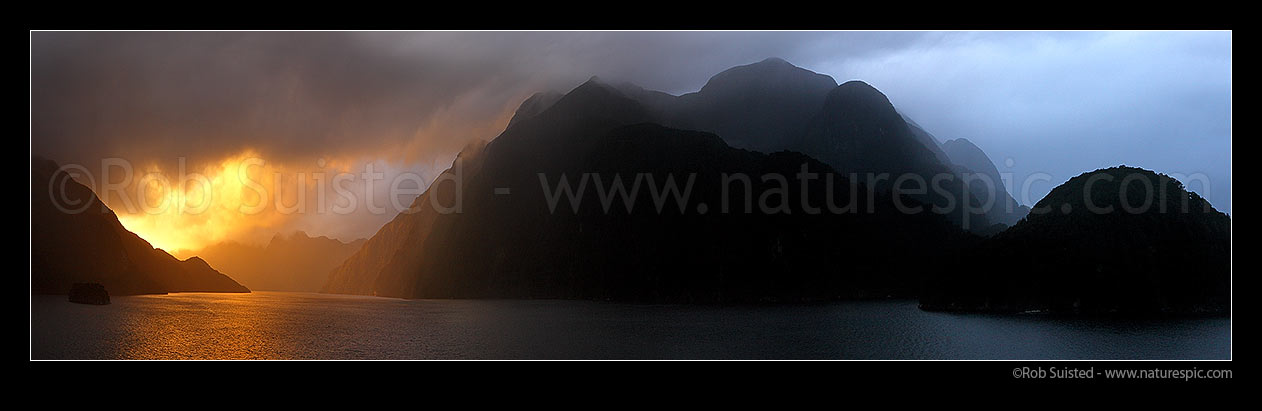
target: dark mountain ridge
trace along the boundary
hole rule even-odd
[[[921,298],[921,307],[932,310],[1029,311],[1108,313],[1193,312],[1228,313],[1230,308],[1231,253],[1231,219],[1169,176],[1137,168],[1121,166],[1084,173],[1053,189],[1022,221],[961,256],[957,265],[930,280]],[[985,260],[989,264],[981,270],[967,262]]]
[[[244,285],[254,290],[316,292],[326,283],[330,271],[359,249],[366,240],[360,239],[348,243],[324,236],[312,237],[301,231],[287,235],[276,234],[264,247],[232,242],[221,242],[196,251],[181,251],[175,255],[202,259],[220,271],[229,275]]]
[[[956,166],[956,171],[962,176],[968,177],[974,175],[983,176],[990,181],[976,179],[970,180],[970,187],[979,200],[993,199],[994,205],[993,212],[989,214],[996,222],[1010,226],[1015,224],[1028,214],[1029,207],[1021,205],[1010,194],[1002,177],[994,163],[981,149],[965,138],[959,138],[944,142],[942,146],[944,151]]]
[[[926,131],[912,119],[900,113],[900,117],[905,121],[909,129],[918,142],[920,142],[925,148],[930,150],[938,161],[944,164],[951,164],[953,163],[949,156],[944,152],[940,141],[934,136]]]
[[[412,298],[585,298],[642,301],[734,301],[795,300],[862,296],[911,295],[934,260],[972,238],[935,214],[906,215],[897,211],[884,193],[871,193],[861,184],[854,185],[824,164],[794,152],[765,154],[732,148],[714,134],[674,129],[651,123],[651,111],[616,88],[593,80],[581,85],[538,115],[520,119],[478,153],[462,154],[450,173],[462,173],[463,212],[442,215],[417,198],[420,210],[383,227],[382,232],[408,232],[395,238],[397,245],[375,244],[376,236],[360,251],[388,254],[384,265],[365,274],[345,265],[325,289],[330,292],[352,292]],[[775,204],[779,212],[724,212],[722,173],[750,175],[750,205]],[[600,194],[618,179],[630,190],[639,178],[641,191],[651,191],[672,180],[691,195],[681,205],[646,195],[633,196],[629,204]],[[833,204],[873,204],[874,213],[811,213],[797,201],[763,201],[778,188],[784,188],[783,199],[814,198],[819,208],[832,191]],[[583,187],[581,175],[593,178],[577,197],[577,209],[567,200],[552,201],[540,178],[555,188],[564,175],[572,187]],[[833,178],[783,185],[759,179],[762,175],[794,176],[801,168]],[[457,181],[440,178],[424,196],[452,199]],[[350,277],[371,278],[370,289],[351,285]],[[404,226],[417,215],[428,215],[426,223]],[[510,188],[512,195],[495,195],[495,188]],[[867,261],[855,261],[855,255],[868,255]]]
[[[675,114],[667,125],[678,128],[710,132],[719,135],[731,146],[768,153],[787,149],[786,143],[805,131],[806,124],[820,110],[826,95],[838,85],[832,77],[797,67],[781,59],[770,58],[760,62],[731,68],[715,75],[698,91],[679,96],[674,104]]]
[[[952,159],[934,137],[897,112],[883,94],[861,81],[827,88],[810,116],[748,108],[764,99],[749,99],[729,111],[706,106],[708,89],[678,97],[625,84],[608,85],[595,78],[548,104],[532,101],[497,139],[465,150],[443,177],[332,274],[324,291],[415,298],[562,298],[692,302],[799,300],[920,294],[924,309],[1019,311],[1212,311],[1221,308],[1221,289],[1172,273],[1166,283],[1205,291],[1180,297],[1176,288],[1148,288],[1163,303],[1139,303],[1123,289],[1127,279],[1143,277],[1131,269],[1104,281],[1114,285],[1088,298],[1072,292],[1091,267],[1069,264],[1084,251],[1060,247],[1066,254],[1033,254],[1044,230],[1061,230],[1079,223],[1042,225],[1039,218],[1004,218],[1021,223],[986,240],[951,225],[966,217],[978,226],[994,214],[898,213],[894,198],[908,205],[930,205],[944,199],[935,195],[891,195],[889,186],[849,180],[847,172],[911,173],[921,175],[997,174],[993,162],[966,140],[953,141],[961,159]],[[758,180],[757,175],[794,176],[801,168],[835,177],[782,188],[786,198],[826,197],[874,204],[870,214],[812,214],[800,203],[787,204],[771,213],[716,212],[730,195],[716,181],[729,174],[751,175],[752,204],[765,205],[766,193],[778,191],[776,180]],[[743,119],[743,124],[784,123],[794,152],[734,148],[726,135],[704,132],[724,128],[728,113],[780,119]],[[645,191],[672,179],[693,197],[679,205],[642,194],[629,203],[607,195],[614,180]],[[1053,262],[1034,272],[1033,278],[1071,278],[1034,296],[1026,271],[1044,259]],[[432,204],[450,204],[463,198],[462,213],[438,212]],[[579,193],[574,197],[554,196],[562,177]],[[1144,244],[1122,243],[1120,254],[1136,259]],[[1087,222],[1083,231],[1125,231],[1118,226]],[[1198,261],[1230,261],[1227,257],[1205,250]],[[1015,204],[1004,188],[996,203]],[[1006,226],[997,224],[984,227],[994,234]],[[1114,239],[1081,243],[1107,246]],[[980,195],[965,196],[974,207]],[[951,190],[975,190],[948,184]]]
[[[717,134],[732,146],[768,153],[785,150],[798,151],[823,161],[842,173],[873,174],[873,181],[888,190],[903,173],[918,175],[923,187],[911,182],[899,188],[912,193],[925,186],[925,193],[911,195],[918,200],[938,206],[952,221],[971,230],[992,232],[994,222],[1014,220],[1001,211],[1006,199],[998,198],[993,207],[984,209],[985,199],[976,195],[985,190],[963,184],[963,175],[955,169],[936,141],[917,127],[910,126],[881,92],[860,81],[851,81],[839,86],[831,77],[797,67],[779,58],[770,58],[759,62],[731,68],[712,77],[699,91],[678,96],[644,89],[632,84],[611,85],[625,96],[641,103],[656,123],[679,129],[705,131]],[[934,185],[934,177],[940,174],[950,176]]]
[[[250,292],[247,288],[212,268],[198,257],[181,261],[125,229],[111,210],[100,201],[92,190],[76,181],[53,161],[33,156],[32,162],[31,237],[31,294],[67,294],[74,283],[100,283],[112,295],[156,294],[176,292]]]

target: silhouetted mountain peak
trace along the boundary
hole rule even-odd
[[[1205,312],[1230,313],[1231,296],[1231,220],[1170,176],[1139,168],[1120,166],[1083,173],[1053,189],[1024,219],[972,250],[958,261],[989,260],[991,269],[978,271],[963,267],[948,268],[943,275],[928,282],[921,300],[922,308],[952,310],[1088,312]]]
[[[823,121],[834,125],[842,134],[861,135],[880,138],[896,135],[907,137],[908,142],[916,142],[906,123],[885,95],[867,83],[853,79],[834,88],[826,95],[823,112]],[[929,155],[929,150],[925,148],[925,153]]]
[[[1114,222],[1121,221],[1118,217],[1145,215],[1160,215],[1165,219],[1183,219],[1196,215],[1208,215],[1228,222],[1228,217],[1194,192],[1188,191],[1182,183],[1170,176],[1141,168],[1121,165],[1080,174],[1054,189],[1034,206],[1030,216],[1015,228],[1021,228],[1031,221],[1077,219],[1082,217],[1107,219]]]
[[[943,143],[944,146],[951,145],[959,145],[962,147],[970,147],[974,149],[978,147],[969,140],[965,138],[957,138],[955,139],[951,139],[944,142]]]
[[[952,164],[952,162],[947,154],[943,151],[940,140],[935,136],[925,130],[917,123],[907,116],[899,112],[900,115],[918,142],[931,151],[939,162],[943,164]]]
[[[903,117],[897,113],[889,99],[884,94],[874,87],[863,81],[857,80],[852,80],[839,85],[830,92],[826,104],[831,103],[835,104],[840,103],[858,103],[872,108],[887,109],[892,113],[901,119]]]
[[[277,244],[281,244],[308,238],[305,232],[300,231],[296,231],[288,234],[282,232],[278,232],[274,234],[265,246],[269,247]]]
[[[279,232],[273,235],[271,242],[297,240],[310,238],[307,233],[301,230],[297,230],[287,235],[285,233]]]
[[[984,180],[974,180],[970,187],[976,196],[981,200],[994,196],[995,206],[991,213],[992,221],[1005,224],[1010,226],[1015,224],[1028,213],[1029,208],[1020,204],[1011,195],[997,167],[987,154],[979,147],[966,138],[959,138],[943,142],[942,149],[957,173],[972,178],[982,178],[976,175],[982,175],[989,179],[993,185],[994,191],[990,190]]]
[[[533,117],[549,108],[564,96],[562,93],[550,91],[538,92],[534,94],[521,103],[510,120],[509,126],[517,123],[527,118]]]
[[[31,232],[31,281],[33,294],[63,294],[69,291],[73,283],[87,282],[103,284],[113,295],[198,291],[219,292],[249,292],[246,288],[197,259],[184,263],[123,227],[113,212],[86,186],[76,182],[53,161],[37,157],[32,157],[31,226],[41,228]],[[53,201],[67,201],[83,208],[66,210]]]
[[[792,65],[792,64],[779,57],[769,57],[756,64],[777,65]]]
[[[323,243],[328,243],[349,244],[353,242],[346,242],[338,239],[323,235],[317,236],[313,236],[302,230],[297,230],[287,235],[283,233],[278,233],[274,235],[265,248],[272,248],[289,245],[308,246]],[[219,244],[224,245],[240,244],[228,241]]]
[[[909,127],[884,94],[864,81],[852,80],[836,87],[828,93],[824,103],[823,115],[826,122],[832,124],[845,134],[882,139],[894,136],[902,137],[898,143],[914,143],[916,148],[895,146],[896,151],[912,150],[917,152],[923,150],[925,154],[933,155],[930,151],[917,142]],[[922,157],[919,152],[915,157]]]
[[[734,147],[766,152],[784,150],[786,143],[802,132],[809,120],[819,111],[828,92],[837,86],[832,77],[794,66],[780,59],[768,59],[760,62],[731,68],[715,75],[697,92],[682,95],[675,101],[672,127],[711,132],[718,135]]]
[[[564,95],[566,96],[573,95],[599,95],[595,93],[601,93],[619,95],[623,95],[622,90],[614,83],[605,80],[598,76],[592,76],[586,81]]]
[[[578,86],[560,98],[539,116],[551,113],[563,116],[600,117],[626,123],[640,122],[648,119],[647,110],[638,102],[627,96],[615,87],[594,77]]]
[[[924,128],[911,118],[901,112],[898,113],[908,125],[914,129],[918,129],[924,132],[925,136],[928,137],[928,141],[938,145],[943,144],[937,137],[926,131],[924,131]]]
[[[832,77],[795,66],[782,59],[772,57],[756,63],[734,67],[719,73],[710,78],[699,93],[720,93],[725,94],[731,91],[752,88],[760,89],[775,88],[785,88],[787,92],[794,92],[806,89],[823,88],[830,88],[835,86],[836,82]]]
[[[185,263],[191,264],[196,267],[201,268],[210,268],[209,264],[204,260],[197,256],[193,256],[184,260]]]
[[[962,138],[947,140],[942,144],[942,148],[954,164],[963,166],[974,172],[990,175],[994,178],[998,178],[999,174],[997,169],[986,154],[977,146],[969,140]]]
[[[587,101],[608,98],[627,98],[621,91],[609,84],[603,81],[598,76],[594,76],[564,95],[558,102],[569,100],[570,101],[580,100]]]

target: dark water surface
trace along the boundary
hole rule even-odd
[[[34,359],[1230,359],[1230,319],[1222,318],[1114,319],[931,313],[918,310],[914,301],[879,301],[753,306],[642,305],[579,301],[410,300],[301,293],[259,292],[248,294],[187,293],[166,295],[114,297],[112,305],[96,306],[68,303],[65,296],[32,296],[31,354]]]

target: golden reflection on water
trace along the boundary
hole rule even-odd
[[[466,320],[479,317],[450,313],[453,308],[477,308],[477,304],[462,302],[428,304],[388,298],[285,292],[256,292],[247,294],[199,293],[114,297],[111,305],[99,306],[69,303],[64,296],[32,295],[32,359],[367,359],[380,358],[433,358],[443,356],[454,347],[467,348],[476,343],[476,335],[466,333]]]
[[[1231,326],[1229,318],[1188,318],[1125,320],[1015,316],[955,315],[921,312],[914,301],[845,302],[826,304],[761,306],[675,306],[539,300],[401,300],[375,297],[293,293],[256,292],[248,294],[209,294],[201,293],[116,297],[111,305],[99,306],[69,303],[66,296],[32,295],[31,358],[38,359],[968,359],[1231,359]]]
[[[198,297],[200,293],[182,293],[166,295],[139,296],[122,299],[124,304],[145,305],[145,315],[125,316],[115,358],[128,359],[283,359],[287,350],[281,346],[286,339],[276,338],[277,311],[268,305],[270,298],[266,295],[257,293],[243,294],[216,294],[213,300]],[[148,299],[163,299],[162,304],[148,304]]]

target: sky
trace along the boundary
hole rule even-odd
[[[1181,177],[1220,210],[1231,213],[1231,32],[900,32],[32,32],[31,37],[31,154],[84,167],[105,201],[129,228],[164,249],[195,249],[221,240],[260,244],[275,234],[297,230],[349,240],[371,236],[447,166],[465,144],[498,136],[519,104],[536,91],[568,91],[594,75],[679,95],[698,90],[710,76],[730,67],[776,57],[842,81],[862,79],[886,94],[897,109],[940,139],[969,138],[1015,181],[1009,188],[1020,203],[1034,204],[1055,186],[1083,172],[1125,163]],[[182,189],[138,189],[156,179],[108,190],[100,177],[117,179],[122,161],[137,175],[154,175],[173,181],[165,187],[211,187],[214,200],[188,214],[155,205],[176,203]],[[331,202],[301,210],[272,207],[246,216],[236,211],[241,204],[257,205],[259,198],[222,193],[242,191],[231,176],[252,174],[281,205]],[[344,185],[357,195],[382,207],[350,207],[349,201],[314,189],[342,172],[368,183]],[[400,175],[412,177],[393,197],[385,185]],[[352,211],[329,212],[339,204]]]

